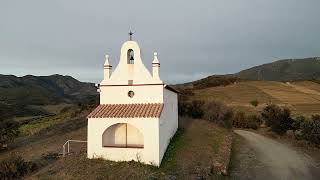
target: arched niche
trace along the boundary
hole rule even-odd
[[[131,49],[130,48],[127,52],[127,64],[134,64],[134,51]]]
[[[125,123],[117,123],[107,128],[104,132],[102,136],[102,146],[105,147],[129,148],[143,148],[144,146],[144,138],[142,133],[137,128],[132,125]]]

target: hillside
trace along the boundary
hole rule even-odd
[[[320,58],[314,57],[315,58],[293,59],[289,59],[281,60],[270,63],[257,66],[241,71],[239,73],[233,74],[237,77],[242,79],[255,80],[281,81],[286,81],[303,80],[320,79]]]
[[[48,113],[41,109],[36,107],[46,105],[69,104],[73,104],[83,102],[85,103],[91,97],[97,94],[95,89],[94,84],[81,82],[69,76],[56,75],[46,76],[33,76],[29,75],[21,77],[17,77],[12,75],[0,75],[0,118],[10,118],[14,116],[27,116],[38,115],[44,113]]]
[[[320,112],[320,84],[310,81],[297,81],[289,83],[278,82],[274,81],[242,81],[226,86],[213,87],[201,89],[189,89],[193,93],[189,95],[189,100],[202,100],[206,101],[210,100],[214,100],[223,102],[232,107],[236,110],[240,110],[244,111],[248,113],[253,113],[260,112],[266,104],[271,103],[277,104],[281,106],[289,107],[292,111],[294,115],[309,115],[316,114]],[[255,107],[249,103],[254,100],[259,101],[259,105]]]

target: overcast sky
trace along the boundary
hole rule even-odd
[[[143,54],[142,59],[149,68],[153,58],[153,51],[158,51],[161,68],[161,76],[166,82],[173,83],[190,81],[212,74],[234,73],[253,66],[283,58],[294,58],[320,56],[320,0],[314,0],[181,0],[160,0],[156,1],[148,0],[133,1],[113,0],[0,0],[0,74],[13,74],[19,76],[28,74],[37,75],[44,75],[57,74],[70,75],[82,81],[99,82],[102,78],[102,68],[105,54],[110,54],[112,64],[114,68],[119,60],[120,47],[128,38],[127,34],[130,29],[134,31],[134,38],[139,44]]]

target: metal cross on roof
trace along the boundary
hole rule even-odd
[[[131,41],[132,40],[132,36],[134,33],[130,30],[129,34],[128,32],[129,36],[129,40]]]

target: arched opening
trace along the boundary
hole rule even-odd
[[[134,64],[134,51],[131,49],[129,49],[127,53],[127,64]]]
[[[103,147],[108,147],[127,148],[143,148],[144,146],[144,142],[143,135],[138,129],[131,125],[126,123],[117,123],[107,128],[104,132],[102,136],[102,143]]]

